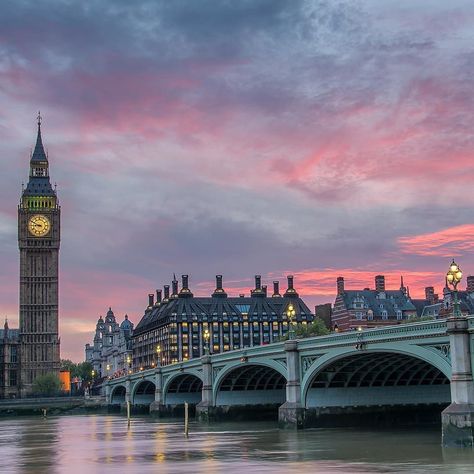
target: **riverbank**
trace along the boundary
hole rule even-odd
[[[52,397],[50,398],[36,398],[18,399],[0,400],[0,417],[23,416],[41,416],[69,414],[83,414],[91,412],[103,413],[107,413],[107,406],[103,397],[92,397],[88,398],[82,397]]]

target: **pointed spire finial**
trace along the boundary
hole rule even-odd
[[[42,119],[40,111],[38,111],[37,119],[38,129],[40,129],[41,125]]]

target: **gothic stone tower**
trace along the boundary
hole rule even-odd
[[[18,239],[20,254],[19,332],[20,346],[20,390],[23,397],[31,391],[31,386],[36,377],[49,373],[59,373],[60,363],[58,328],[58,267],[60,240],[60,208],[55,190],[50,184],[48,158],[43,147],[41,133],[41,116],[38,114],[38,128],[36,145],[30,161],[30,171],[28,184],[23,190],[18,211]]]

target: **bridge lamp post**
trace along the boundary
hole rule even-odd
[[[296,315],[296,312],[292,303],[290,303],[287,308],[286,314],[287,316],[289,327],[289,332],[288,332],[290,341],[291,340],[293,340],[295,335],[293,327],[293,319]]]
[[[453,259],[449,269],[446,275],[447,283],[452,286],[453,290],[453,316],[458,317],[462,316],[461,312],[459,308],[457,286],[462,278],[462,272],[460,268]]]
[[[128,373],[130,374],[132,372],[131,369],[131,358],[129,354],[127,354],[127,358],[126,359],[128,366]]]
[[[204,349],[205,355],[209,355],[209,347],[210,333],[208,329],[205,329],[203,334],[204,342],[205,340],[205,345]]]
[[[156,349],[157,361],[156,365],[157,367],[161,366],[161,346],[159,345],[157,345]]]

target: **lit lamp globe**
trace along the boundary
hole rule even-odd
[[[459,309],[457,294],[457,287],[461,280],[463,275],[461,270],[458,264],[453,260],[446,275],[446,280],[449,285],[452,286],[453,292],[453,312],[454,316],[461,316]]]

